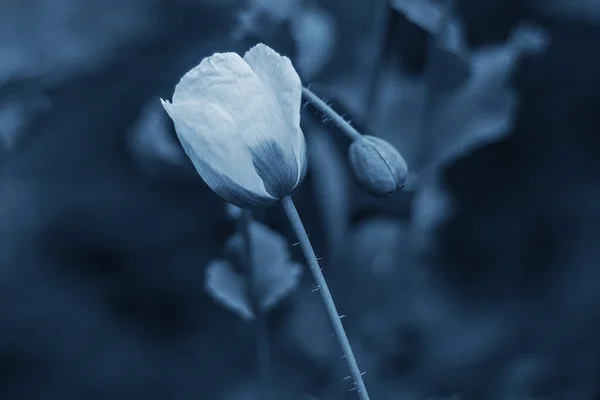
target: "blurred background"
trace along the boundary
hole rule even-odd
[[[259,41],[290,57],[305,83],[363,132],[387,139],[405,156],[412,173],[405,189],[383,200],[360,192],[347,165],[348,139],[309,105],[303,108],[302,125],[309,145],[310,165],[307,177],[294,196],[335,298],[373,400],[476,400],[600,399],[600,86],[600,4],[591,0],[458,0],[448,4],[431,0],[0,0],[0,400],[128,399],[329,400],[357,398],[321,302],[308,271],[294,279],[260,323],[240,316],[208,281],[207,267],[224,257],[224,245],[235,231],[235,216],[203,182],[183,153],[158,97],[170,98],[180,76],[214,52],[244,52]],[[254,217],[288,239],[291,258],[307,267],[280,208],[257,209]],[[261,357],[259,336],[267,337],[270,369],[267,378],[259,376]]]

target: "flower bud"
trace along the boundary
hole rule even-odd
[[[350,146],[348,155],[351,168],[358,182],[362,189],[371,194],[378,196],[387,196],[393,194],[398,187],[403,187],[407,178],[408,172],[407,165],[403,158],[395,148],[385,140],[371,136],[364,135],[359,139],[355,140]]]

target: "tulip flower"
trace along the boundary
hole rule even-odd
[[[162,100],[162,104],[174,123],[175,129],[185,151],[200,175],[211,189],[229,203],[242,208],[279,202],[291,224],[319,289],[328,315],[361,400],[369,399],[362,376],[312,245],[290,194],[303,181],[307,166],[306,142],[300,126],[300,112],[303,87],[299,77],[288,58],[280,55],[265,45],[258,44],[241,57],[234,53],[217,53],[205,59],[185,75],[176,86],[172,102]],[[248,209],[243,219],[248,225]],[[246,234],[246,242],[250,243],[250,236]],[[252,263],[250,252],[247,260]]]
[[[166,111],[173,121],[177,135],[185,151],[199,174],[210,188],[228,202],[243,208],[274,203],[288,195],[300,184],[305,175],[307,162],[305,138],[300,127],[300,116],[302,85],[298,75],[288,58],[280,55],[264,44],[258,44],[241,57],[235,53],[217,53],[202,60],[200,64],[184,75],[176,86],[172,102],[161,100]]]

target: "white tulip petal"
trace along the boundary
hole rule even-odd
[[[300,126],[300,116],[302,85],[300,78],[288,57],[282,56],[266,45],[260,43],[253,47],[245,53],[243,59],[263,82],[271,88],[278,101],[287,123],[295,127]]]
[[[294,147],[298,169],[298,175],[296,180],[295,187],[299,185],[303,180],[306,174],[308,164],[308,160],[307,149],[305,138],[301,129],[297,129],[301,134],[296,137],[296,144]]]
[[[163,106],[174,122],[175,129],[185,152],[191,160],[197,171],[209,187],[219,195],[231,203],[243,207],[249,203],[256,204],[262,203],[267,204],[276,200],[265,189],[264,183],[255,168],[251,155],[245,143],[238,139],[235,133],[237,126],[231,118],[215,104],[198,101],[194,104],[187,103],[176,105],[161,99]],[[188,116],[188,118],[182,118],[181,114]],[[193,111],[193,119],[189,116]],[[187,108],[193,106],[193,110]]]
[[[209,101],[218,106],[229,115],[228,119],[237,125],[237,129],[231,129],[228,133],[250,146],[255,145],[268,138],[278,140],[278,134],[284,127],[284,121],[280,114],[277,98],[261,79],[237,53],[217,53],[212,56],[203,59],[199,65],[187,73],[176,86],[173,101],[175,107],[186,105],[190,113],[194,113],[197,108],[196,103],[200,100]],[[179,115],[185,118],[192,118],[193,115]]]
[[[300,127],[300,118],[302,87],[301,81],[289,58],[280,55],[269,47],[261,43],[248,50],[243,58],[264,83],[271,88],[278,101],[283,117],[290,130],[282,132],[282,140],[290,143],[296,160],[298,173],[296,185],[304,178],[307,163],[305,137]]]

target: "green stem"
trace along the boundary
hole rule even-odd
[[[239,222],[239,229],[244,241],[244,246],[245,258],[247,265],[247,277],[250,284],[250,296],[253,309],[256,318],[255,321],[256,327],[258,376],[260,384],[260,389],[261,399],[268,400],[272,398],[271,393],[271,368],[270,341],[266,315],[262,310],[260,306],[259,290],[257,280],[257,274],[252,247],[250,228],[252,217],[252,211],[247,209],[243,209]]]
[[[362,136],[354,127],[322,100],[309,89],[303,86],[302,91],[302,95],[311,103],[322,112],[329,118],[334,121],[337,126],[349,137],[351,141],[357,140]]]
[[[350,370],[351,376],[355,383],[358,395],[361,400],[369,400],[369,396],[356,360],[331,294],[322,272],[316,256],[305,229],[291,196],[287,196],[279,201],[299,241],[301,247],[317,285],[333,328],[347,364]]]

